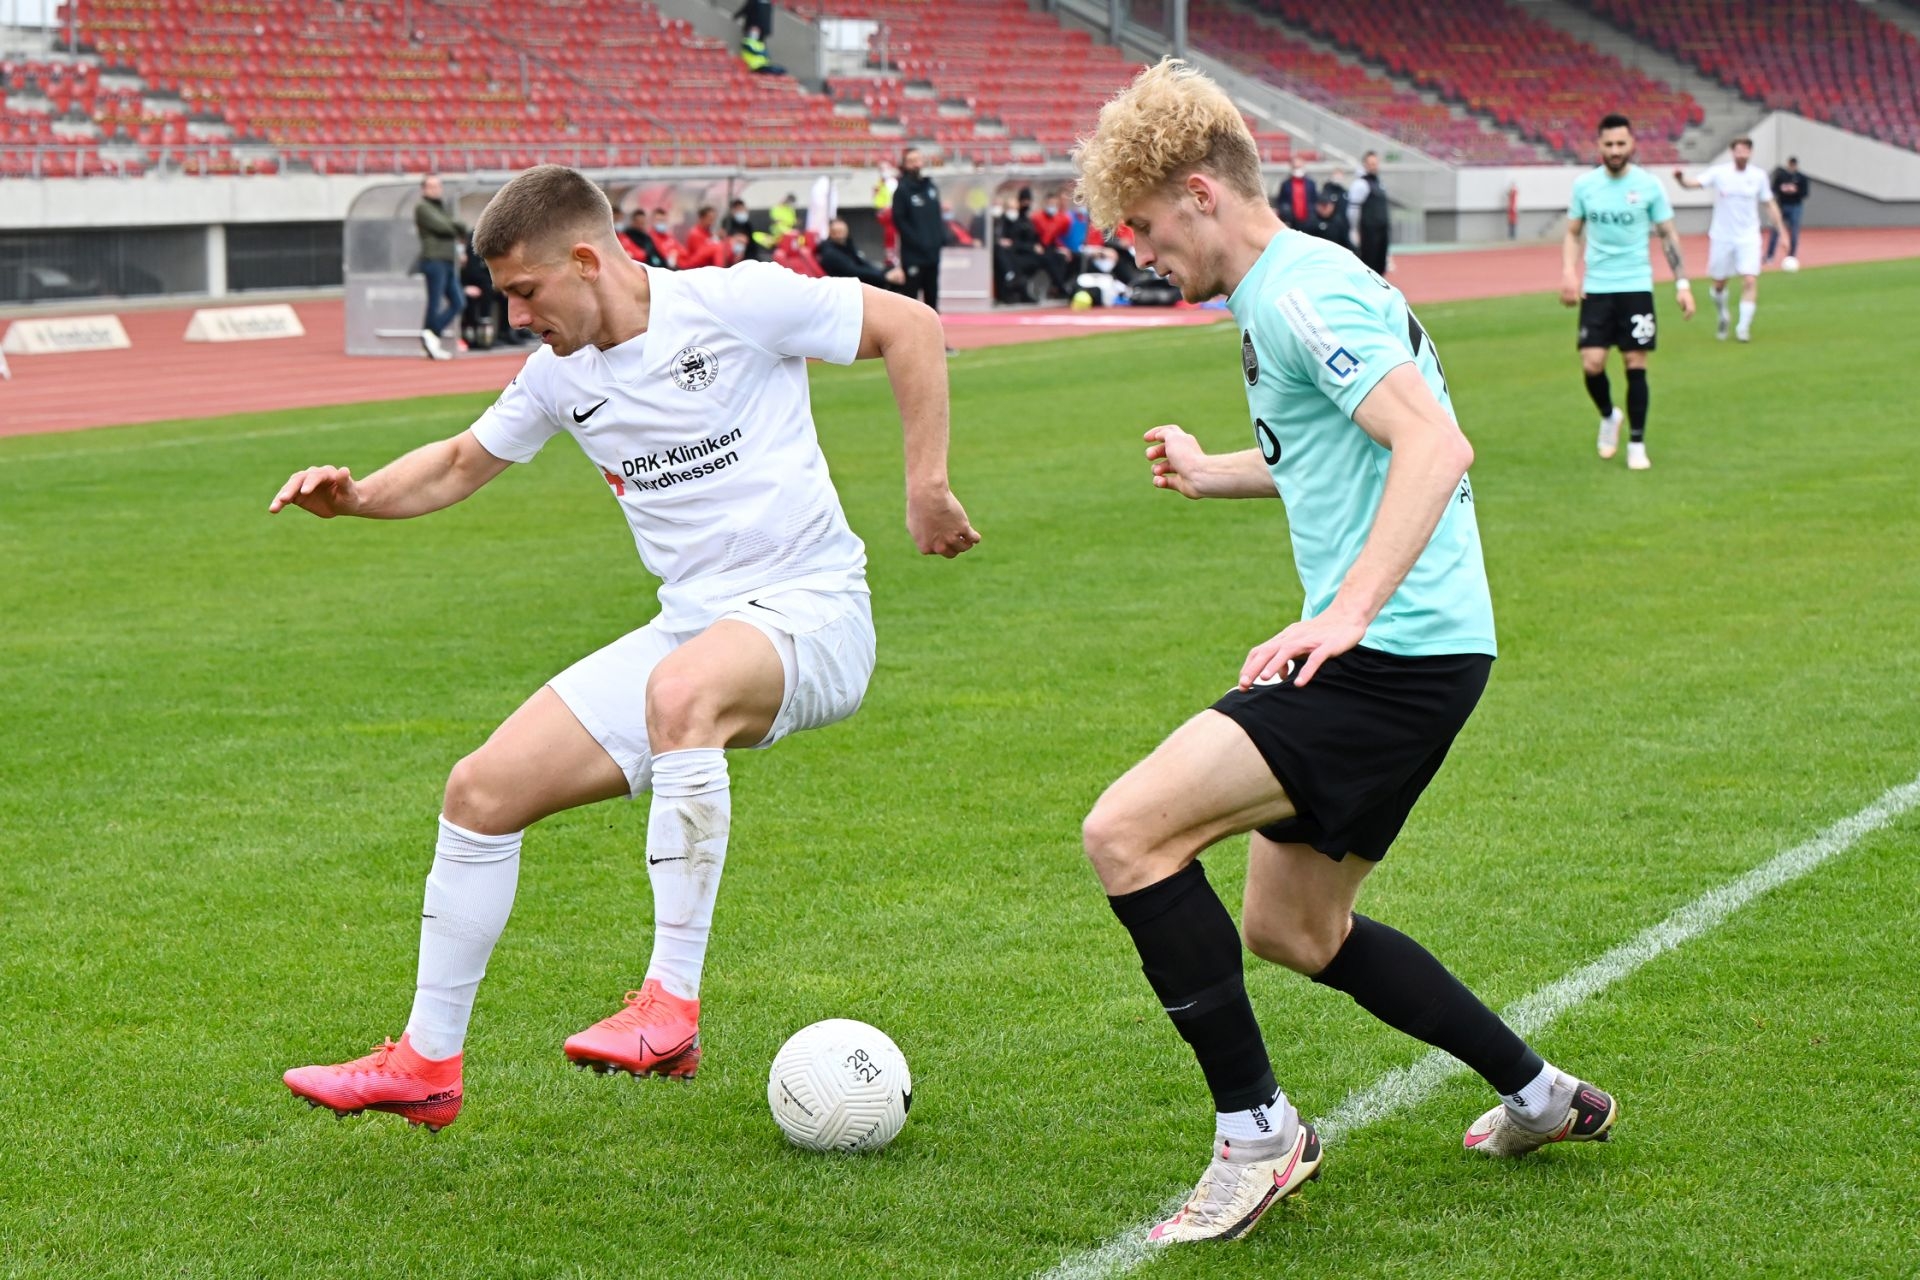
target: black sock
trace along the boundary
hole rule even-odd
[[[1389,1025],[1458,1058],[1504,1095],[1516,1094],[1544,1068],[1544,1061],[1422,946],[1400,932],[1356,913],[1350,934],[1330,965],[1311,980],[1347,993],[1366,1010]]]
[[[1627,409],[1630,427],[1630,442],[1643,443],[1650,399],[1646,370],[1629,368],[1626,372],[1628,386],[1627,395]]]
[[[1610,416],[1613,411],[1610,382],[1607,374],[1604,370],[1585,375],[1585,381],[1588,392],[1603,418]]]
[[[1142,969],[1177,1030],[1195,1051],[1218,1111],[1232,1112],[1270,1103],[1277,1089],[1263,1040],[1244,987],[1240,936],[1232,918],[1207,880],[1197,860],[1175,875],[1138,891],[1108,898],[1116,917],[1127,927],[1142,958]]]

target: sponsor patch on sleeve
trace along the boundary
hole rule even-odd
[[[1347,348],[1320,315],[1303,292],[1297,288],[1286,291],[1278,300],[1277,306],[1291,329],[1313,359],[1325,367],[1341,384],[1349,381],[1365,367],[1364,362]]]

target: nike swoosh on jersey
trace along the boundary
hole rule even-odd
[[[608,402],[604,397],[601,401],[584,410],[574,409],[572,416],[576,424],[584,423]]]

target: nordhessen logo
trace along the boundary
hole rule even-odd
[[[681,350],[671,359],[670,372],[677,387],[684,391],[696,392],[708,389],[717,379],[720,365],[717,355],[709,348],[697,345],[689,345]]]

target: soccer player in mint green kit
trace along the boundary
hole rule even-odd
[[[1588,393],[1601,414],[1596,450],[1603,461],[1616,455],[1622,413],[1614,403],[1605,364],[1609,347],[1620,348],[1627,382],[1626,415],[1629,424],[1628,467],[1639,471],[1651,467],[1644,439],[1650,399],[1645,366],[1657,340],[1657,320],[1646,242],[1657,231],[1676,282],[1676,298],[1684,319],[1691,319],[1695,310],[1670,203],[1658,179],[1632,162],[1635,143],[1630,123],[1625,115],[1609,114],[1600,121],[1598,135],[1602,165],[1580,177],[1574,185],[1563,249],[1562,304],[1580,307],[1578,347]],[[1584,237],[1585,285],[1577,271]]]
[[[1477,1153],[1517,1157],[1552,1142],[1606,1138],[1618,1114],[1611,1096],[1547,1063],[1416,941],[1352,910],[1363,879],[1385,853],[1482,693],[1497,649],[1467,467],[1473,454],[1454,417],[1439,354],[1400,293],[1343,247],[1285,229],[1265,201],[1255,145],[1236,106],[1216,85],[1176,60],[1164,60],[1107,105],[1076,157],[1093,223],[1131,228],[1138,261],[1170,278],[1191,302],[1227,293],[1238,331],[1254,448],[1210,456],[1178,425],[1146,431],[1153,484],[1191,498],[1282,498],[1304,596],[1301,619],[1253,647],[1237,673],[1237,687],[1186,723],[1103,794],[1084,823],[1084,847],[1163,1007],[1198,1059],[1215,1106],[1213,1158],[1188,1201],[1151,1236],[1171,1242],[1237,1237],[1320,1171],[1321,1142],[1278,1086],[1243,981],[1241,933],[1196,859],[1220,840],[1251,833],[1242,923],[1247,949],[1349,996],[1382,1021],[1460,1058],[1502,1097],[1465,1131],[1464,1146]]]

